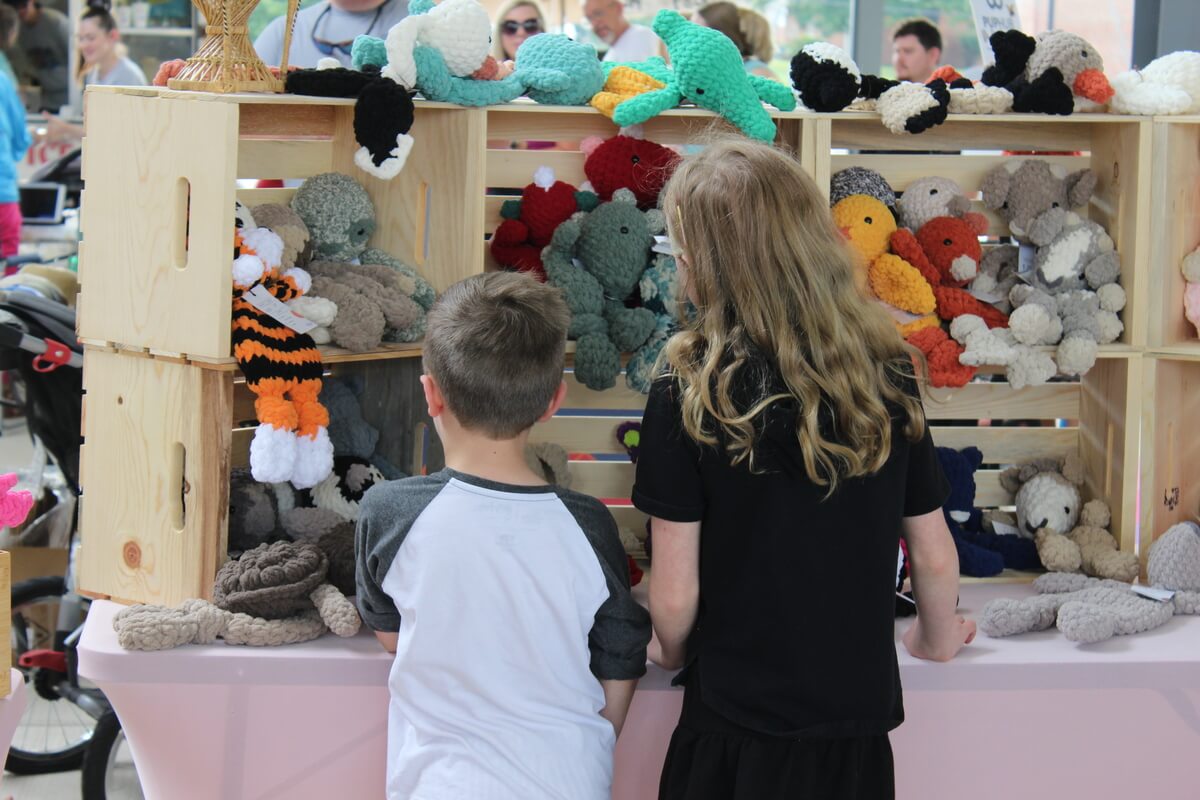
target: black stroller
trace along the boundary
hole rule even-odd
[[[24,678],[29,705],[7,756],[6,769],[20,775],[83,769],[83,800],[100,800],[120,793],[111,791],[110,757],[122,739],[118,720],[100,690],[79,681],[75,648],[85,611],[86,600],[73,592],[70,566],[66,575],[49,575],[22,581],[12,586],[13,651]],[[75,338],[75,311],[18,282],[0,290],[0,366],[12,379],[31,436],[41,443],[61,471],[70,495],[78,497],[82,406],[82,348]],[[75,540],[77,506],[72,502],[71,541]]]

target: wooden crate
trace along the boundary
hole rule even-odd
[[[105,346],[116,344],[200,362],[230,365],[230,239],[237,179],[300,179],[331,170],[350,173],[365,186],[375,202],[379,226],[371,243],[420,269],[439,290],[482,269],[482,255],[469,234],[482,228],[484,114],[481,110],[428,102],[418,103],[413,131],[416,141],[405,170],[391,182],[374,179],[354,167],[353,102],[286,95],[222,95],[127,87],[96,87],[89,90],[83,175],[87,185],[82,224],[80,338]],[[243,194],[252,203],[286,199],[287,193]]]
[[[1184,280],[1181,271],[1182,259],[1200,245],[1200,116],[1157,118],[1153,124],[1153,160],[1154,188],[1151,218],[1152,240],[1150,282],[1156,289],[1150,304],[1149,347],[1156,351],[1186,355],[1200,353],[1200,340],[1194,327],[1183,315]]]
[[[1144,564],[1149,545],[1172,525],[1187,520],[1200,521],[1200,439],[1192,429],[1193,411],[1200,413],[1200,348],[1188,354],[1145,358],[1143,366],[1144,399],[1142,421],[1140,548]]]
[[[77,587],[84,594],[127,602],[147,602],[173,605],[192,597],[210,598],[216,572],[227,556],[230,468],[247,464],[254,422],[253,398],[237,370],[120,350],[89,347],[85,352],[85,396],[84,445],[81,455],[81,546]],[[425,407],[420,403],[419,362],[414,359],[388,359],[374,363],[334,363],[330,375],[360,380],[364,418],[380,429],[379,453],[403,469],[411,469]]]
[[[1004,222],[980,204],[978,191],[984,176],[995,167],[1013,159],[1038,158],[1075,170],[1090,167],[1098,177],[1094,198],[1082,214],[1102,225],[1109,232],[1121,257],[1123,285],[1129,298],[1122,316],[1126,329],[1118,344],[1104,347],[1105,354],[1122,356],[1146,343],[1150,286],[1147,268],[1150,256],[1151,122],[1146,118],[1101,114],[1078,114],[1062,117],[1031,114],[983,115],[951,115],[946,123],[917,136],[897,136],[884,129],[875,113],[847,112],[806,116],[802,138],[813,143],[811,171],[819,186],[827,191],[831,174],[850,166],[865,166],[880,172],[899,193],[920,177],[936,175],[954,179],[990,220],[989,242],[1009,234]],[[1004,151],[1036,151],[1045,155],[1004,155]],[[879,155],[854,151],[885,151]],[[1075,155],[1050,155],[1046,153],[1071,153]]]

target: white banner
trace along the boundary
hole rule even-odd
[[[991,66],[995,61],[989,40],[994,32],[1020,28],[1016,0],[970,0],[981,54],[985,66]]]

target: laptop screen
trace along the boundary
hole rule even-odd
[[[20,205],[25,224],[35,224],[54,225],[61,224],[63,220],[63,208],[65,200],[65,186],[57,183],[30,183],[20,186]]]

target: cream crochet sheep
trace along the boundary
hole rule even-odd
[[[1200,526],[1192,522],[1183,522],[1172,527],[1154,542],[1150,550],[1147,573],[1152,587],[1174,593],[1168,600],[1160,601],[1137,594],[1129,584],[1111,580],[1100,580],[1074,574],[1052,573],[1039,577],[1033,585],[1040,595],[1020,600],[1004,598],[991,601],[985,606],[979,619],[979,627],[987,636],[1000,637],[1046,629],[1056,624],[1068,639],[1082,643],[1101,642],[1115,635],[1129,635],[1157,628],[1178,614],[1200,615]]]
[[[1159,57],[1140,70],[1131,70],[1118,75],[1111,81],[1115,94],[1111,103],[1112,110],[1117,113],[1143,115],[1167,115],[1200,113],[1200,52],[1180,51]]]
[[[1040,459],[1005,470],[1000,477],[1002,487],[1015,494],[1018,535],[1034,538],[1041,561],[1049,571],[1071,573],[1081,572],[1096,577],[1127,581],[1137,577],[1139,566],[1136,554],[1118,551],[1116,541],[1108,530],[1111,518],[1109,507],[1102,500],[1093,500],[1083,505],[1079,488],[1084,482],[1082,461],[1072,454],[1064,459]]]

